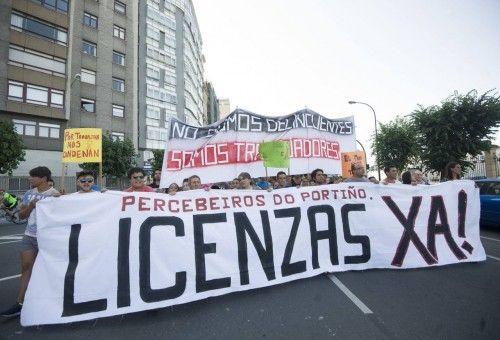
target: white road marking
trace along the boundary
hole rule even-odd
[[[0,236],[0,241],[7,240],[20,240],[24,237],[22,236],[12,235],[9,235],[5,236]]]
[[[3,281],[11,279],[17,278],[21,276],[21,274],[16,275],[10,276],[8,277],[0,278],[0,281]]]
[[[487,257],[500,261],[500,258],[494,256],[488,255],[486,255]]]
[[[480,238],[481,238],[494,241],[500,242],[500,239],[490,238],[491,237],[480,236]]]
[[[373,314],[373,312],[356,296],[335,276],[332,274],[327,274],[328,278],[350,299],[364,314]]]
[[[0,242],[0,245],[4,244],[13,243],[20,242],[23,240],[16,240],[12,241]]]
[[[6,244],[18,242],[21,242],[22,239],[24,234],[10,234],[12,235],[8,235],[0,236],[0,245],[2,244]],[[1,241],[5,241],[6,242],[1,242]]]

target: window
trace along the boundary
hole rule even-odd
[[[96,73],[97,72],[89,70],[81,68],[80,78],[81,82],[83,82],[96,85],[95,84],[95,81]]]
[[[81,109],[87,112],[95,113],[95,100],[89,99],[81,98]]]
[[[64,29],[59,27],[32,17],[13,11],[11,15],[11,28],[18,31],[24,32],[28,32],[34,35],[44,38],[62,45],[66,46],[67,40],[67,31]]]
[[[165,143],[163,142],[167,140],[167,129],[158,127],[148,126],[147,127],[147,133],[146,135],[147,141],[160,141],[162,142],[158,144]]]
[[[121,14],[125,15],[126,13],[126,5],[124,3],[115,0],[114,3],[114,11]]]
[[[159,68],[158,68],[151,66],[148,65],[147,68],[147,76],[154,79],[159,80],[160,78],[160,72]]]
[[[42,137],[59,139],[60,129],[60,125],[44,123],[39,123],[39,128],[38,133],[39,137]]]
[[[47,105],[48,103],[48,88],[27,84],[26,97],[26,102],[29,103]]]
[[[160,125],[160,121],[155,119],[146,118],[146,125],[148,126],[159,127]]]
[[[479,181],[475,184],[479,187],[480,191],[480,195],[491,195],[500,196],[500,182],[485,182]]]
[[[112,107],[112,115],[116,117],[124,117],[124,106],[117,105],[113,104]]]
[[[88,41],[83,40],[82,43],[82,53],[93,56],[95,57],[96,55],[97,48],[96,44],[93,43]]]
[[[86,12],[84,12],[84,16],[83,23],[87,26],[94,28],[97,28],[97,17],[90,14]]]
[[[8,89],[8,100],[23,101],[24,94],[23,96],[23,94],[24,84],[20,82],[10,81],[9,80]]]
[[[8,99],[10,100],[33,104],[58,108],[64,108],[64,91],[44,87],[10,80],[8,82]]]
[[[147,108],[146,115],[148,118],[157,119],[159,120],[160,118],[160,109],[159,107],[149,106],[148,104]]]
[[[115,78],[113,76],[112,81],[112,88],[114,91],[123,92],[124,92],[125,89],[124,88],[125,81],[123,79]]]
[[[29,69],[33,69],[38,71],[63,77],[65,76],[66,67],[66,63],[65,59],[58,58],[53,56],[32,50],[19,46],[10,44],[9,49],[9,63],[16,66]]]
[[[18,120],[14,119],[13,121],[16,132],[20,135],[33,136],[37,135],[36,134],[36,122],[32,121]]]
[[[63,108],[64,104],[64,93],[63,91],[51,89],[50,94],[51,92],[51,106],[54,107]]]
[[[113,51],[112,60],[113,63],[115,64],[124,66],[125,64],[125,55],[115,51]]]
[[[111,135],[112,140],[115,141],[124,141],[124,133],[116,132],[112,132]]]
[[[68,10],[68,0],[32,0],[32,2],[34,2],[43,6],[50,9],[55,10],[61,13],[66,14],[67,14]]]
[[[147,86],[147,90],[146,95],[147,97],[156,99],[162,101],[172,103],[176,103],[176,98],[177,100],[175,93],[167,91],[167,90],[160,88],[156,86],[152,86],[148,84]]]
[[[119,26],[115,25],[113,27],[113,36],[121,39],[125,39],[125,29]]]

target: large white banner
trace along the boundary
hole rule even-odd
[[[284,117],[266,117],[238,109],[224,119],[205,127],[195,127],[182,122],[174,118],[170,121],[162,170],[161,187],[167,187],[173,182],[182,183],[183,179],[195,174],[201,176],[202,183],[209,183],[232,180],[242,171],[248,172],[254,177],[266,176],[266,171],[258,152],[259,143],[279,140],[288,142],[290,153],[290,174],[310,173],[317,168],[324,169],[325,173],[341,174],[341,153],[356,150],[356,142],[353,117],[330,119],[308,109],[302,110]],[[288,171],[288,169],[271,169],[268,175],[274,175],[281,170]]]
[[[221,190],[180,192],[174,196],[154,193],[126,193],[118,192],[72,195],[44,200],[37,204],[38,237],[39,251],[22,311],[21,322],[24,326],[41,324],[64,323],[169,306],[233,292],[272,285],[329,272],[383,268],[395,269],[438,266],[447,264],[485,260],[485,253],[479,238],[479,194],[472,181],[455,181],[432,186],[378,185],[367,183],[333,185],[265,191]]]

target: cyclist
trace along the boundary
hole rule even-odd
[[[5,210],[6,214],[12,217],[14,210],[18,204],[18,201],[16,196],[11,194],[7,192],[3,189],[0,189],[0,204],[1,202],[0,208],[4,210]]]

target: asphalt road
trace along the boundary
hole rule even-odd
[[[276,286],[237,293],[162,309],[69,324],[23,328],[17,318],[0,320],[0,339],[111,339],[150,339],[324,339],[328,338],[357,339],[500,339],[500,229],[481,229],[481,240],[488,256],[487,261],[480,263],[468,263],[423,269],[403,270],[373,270],[337,273],[329,276],[323,275]],[[19,264],[18,245],[25,227],[0,221],[0,310],[7,308],[14,302],[19,281]]]

